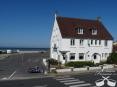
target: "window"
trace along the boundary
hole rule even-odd
[[[54,45],[53,50],[55,53],[57,51],[57,47],[55,43]]]
[[[95,45],[97,45],[97,40],[95,40]]]
[[[80,46],[83,46],[83,41],[84,40],[80,39]]]
[[[87,40],[88,46],[90,46],[90,40]]]
[[[99,45],[101,45],[101,40],[99,40]]]
[[[54,44],[54,48],[57,48],[56,45],[57,44]]]
[[[79,53],[79,58],[80,60],[84,59],[84,53]]]
[[[97,35],[97,30],[96,29],[92,29],[92,35]]]
[[[72,38],[70,41],[70,45],[72,45]]]
[[[77,28],[78,35],[79,34],[83,34],[83,28]]]
[[[91,45],[93,45],[93,40],[91,40]]]
[[[109,45],[108,44],[107,40],[105,40],[105,46]]]
[[[75,39],[71,39],[70,43],[72,46],[75,45]]]
[[[75,53],[70,53],[70,60],[74,60],[75,58]]]
[[[94,59],[98,58],[97,57],[96,53],[95,55],[94,53]]]

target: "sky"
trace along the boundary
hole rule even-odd
[[[96,19],[96,17],[101,17],[101,21],[112,35],[115,41],[116,39],[117,41],[117,0],[0,0],[0,47],[33,47],[48,48],[50,45],[50,36],[51,38],[52,29],[54,21],[54,15],[56,11],[59,16],[79,18],[90,19]]]

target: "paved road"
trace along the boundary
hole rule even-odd
[[[102,76],[101,76],[103,73],[100,75],[98,72],[98,75],[96,71],[95,73],[85,73],[77,75],[68,75],[53,77],[45,77],[41,76],[41,77],[39,76],[38,78],[28,79],[12,80],[3,80],[5,81],[1,80],[0,83],[0,87],[9,87],[7,86],[16,87],[96,87],[95,82],[96,80],[101,79],[102,79]],[[107,73],[104,75],[103,76],[106,77],[110,76],[109,79],[111,81],[110,79],[112,79],[116,81],[117,81],[117,72],[114,72],[112,76],[112,74],[108,75]],[[111,87],[107,85],[107,81],[105,81],[105,85],[101,86],[102,87]],[[113,87],[117,87],[117,85],[115,86]]]
[[[65,87],[67,86],[68,87],[96,87],[96,82],[95,84],[96,81],[99,82],[101,81],[102,82],[98,84],[100,84],[103,83],[103,79],[104,80],[104,84],[101,86],[99,87],[117,87],[117,75],[117,71],[111,70],[107,71],[106,72],[104,71],[100,73],[98,72],[89,73],[85,73],[73,76],[65,76],[67,77],[63,76],[59,77],[60,78],[55,78],[55,80],[65,85]],[[115,83],[109,83],[109,81],[114,82],[116,83],[116,86],[110,86],[114,84]]]
[[[64,84],[58,82],[52,78],[40,78],[36,79],[32,79],[18,80],[4,81],[0,81],[0,87],[65,87]]]
[[[40,66],[40,68],[45,69],[45,65],[44,67],[42,60],[44,58],[48,58],[48,56],[49,58],[48,53],[29,53],[31,54],[25,53],[27,54],[14,54],[10,56],[9,57],[2,60],[0,60],[0,79],[7,79],[5,78],[9,79],[8,78],[10,79],[15,77],[16,76],[20,76],[18,77],[23,76],[29,76],[27,77],[32,76],[30,77],[34,76],[38,76],[40,74],[31,74],[27,72],[27,70],[29,67],[36,66]]]
[[[102,77],[103,76],[97,75],[97,76],[93,74],[89,74],[87,75],[75,76],[75,78],[78,78],[82,81],[84,81],[93,85],[96,86],[96,83],[94,83],[98,80],[99,82],[99,78],[101,82],[102,81],[104,80]],[[112,79],[116,81],[117,83],[117,75],[115,76],[110,76],[108,80],[112,81],[109,79]],[[104,85],[100,87],[111,87],[108,85],[107,84],[107,80],[105,80],[104,83]],[[110,86],[112,87],[117,87],[117,84],[116,86]],[[106,78],[109,76],[104,76]],[[100,84],[101,84],[102,83],[100,83]],[[87,85],[87,87],[88,87],[88,86]],[[89,85],[89,87],[90,87],[90,86]]]
[[[66,77],[67,76],[63,77],[51,77],[41,78],[31,79],[17,80],[10,80],[6,81],[8,80],[2,81],[0,81],[0,87],[10,87],[8,86],[13,87],[95,87],[93,85],[89,83],[74,77],[70,76]]]

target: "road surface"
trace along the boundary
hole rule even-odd
[[[38,66],[42,69],[45,69],[45,67],[42,60],[44,59],[42,58],[47,58],[49,57],[47,53],[29,53],[31,54],[25,53],[27,54],[15,54],[11,55],[7,58],[5,58],[1,60],[0,61],[0,79],[11,79],[17,77],[22,77],[20,76],[27,77],[32,77],[36,76],[35,77],[40,75],[42,75],[38,73],[36,74],[32,74],[27,72],[28,68],[34,66]]]

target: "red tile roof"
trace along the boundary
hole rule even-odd
[[[111,35],[100,21],[96,20],[81,19],[75,18],[69,18],[65,17],[57,16],[57,19],[56,17],[58,24],[58,25],[60,29],[61,34],[63,38],[72,38],[87,39],[93,39],[108,40],[113,40],[113,37]],[[83,34],[79,34],[77,33],[75,28],[83,28],[84,32]],[[97,29],[97,35],[92,35],[92,33],[91,29],[95,29],[93,28]]]

